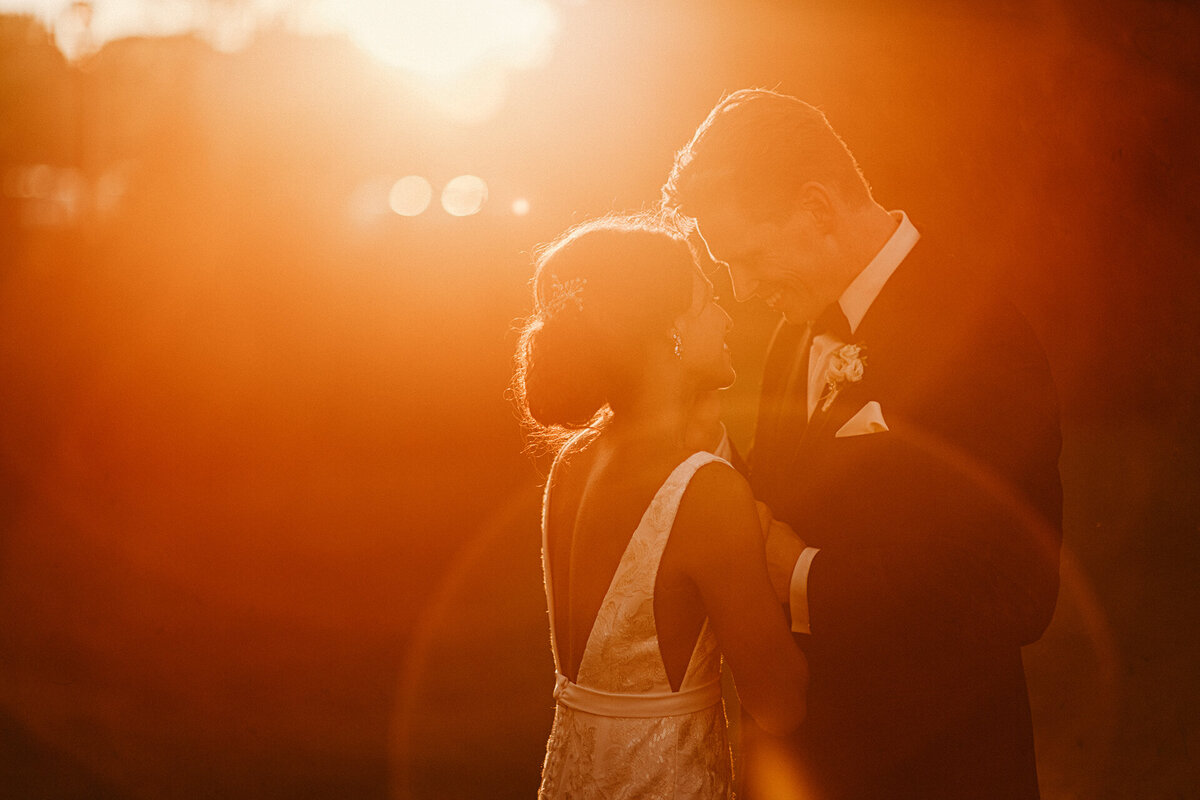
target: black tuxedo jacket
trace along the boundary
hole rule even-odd
[[[1061,442],[1056,399],[1044,353],[1027,323],[1012,306],[962,280],[964,266],[946,259],[921,240],[887,282],[852,338],[864,348],[865,370],[862,382],[846,385],[825,413],[819,408],[802,432],[782,436],[783,418],[805,404],[804,395],[784,396],[781,388],[799,342],[777,334],[766,364],[759,418],[748,470],[756,495],[809,544],[820,549],[810,568],[808,588],[811,634],[796,636],[808,657],[811,675],[808,717],[798,734],[777,740],[747,725],[744,796],[842,798],[1029,798],[1038,796],[1031,721],[1019,647],[1038,639],[1051,618],[1057,595],[1062,500],[1057,464]],[[889,431],[840,438],[834,435],[864,404],[877,400]],[[807,794],[780,792],[778,786],[805,786]]]

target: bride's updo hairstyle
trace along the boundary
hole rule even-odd
[[[681,226],[668,217],[647,215],[613,215],[581,223],[535,251],[534,310],[524,323],[516,354],[514,395],[524,421],[534,433],[550,441],[581,428],[598,426],[624,401],[640,374],[645,353],[653,343],[669,348],[673,321],[692,304],[696,252]]]

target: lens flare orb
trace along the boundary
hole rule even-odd
[[[471,175],[461,175],[449,181],[443,190],[441,198],[443,207],[448,213],[454,216],[463,217],[476,214],[481,210],[488,197],[488,186],[481,178]]]
[[[393,184],[389,193],[389,207],[398,215],[411,217],[420,215],[428,208],[432,200],[433,192],[431,184],[422,176],[410,175],[400,179]]]

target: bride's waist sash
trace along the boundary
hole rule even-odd
[[[586,687],[572,682],[561,674],[557,674],[554,697],[557,702],[574,709],[599,716],[613,717],[642,718],[685,715],[706,709],[716,705],[721,701],[721,688],[719,680],[701,686],[669,692],[630,694],[614,693]]]

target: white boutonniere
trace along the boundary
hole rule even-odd
[[[838,394],[846,384],[860,382],[863,378],[865,366],[865,348],[860,344],[846,344],[839,348],[832,354],[826,374],[825,387],[822,396],[824,401],[821,407],[822,412],[827,411]]]

